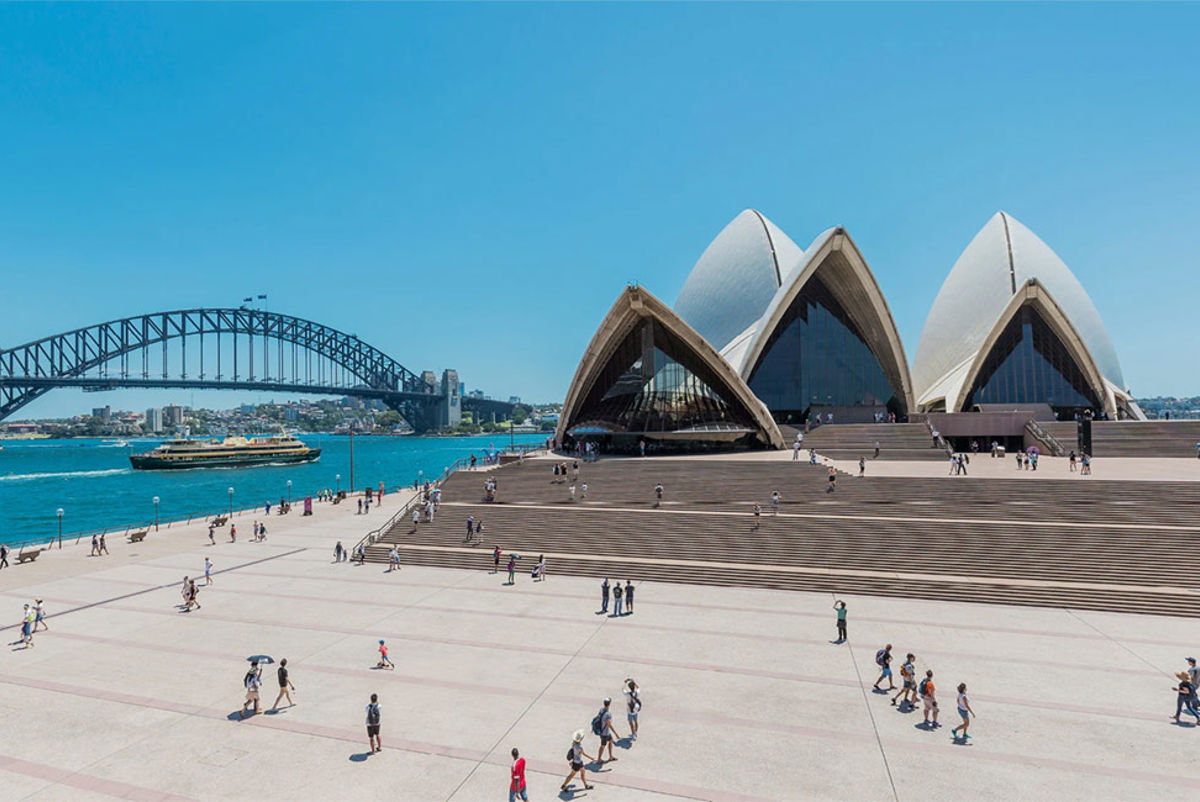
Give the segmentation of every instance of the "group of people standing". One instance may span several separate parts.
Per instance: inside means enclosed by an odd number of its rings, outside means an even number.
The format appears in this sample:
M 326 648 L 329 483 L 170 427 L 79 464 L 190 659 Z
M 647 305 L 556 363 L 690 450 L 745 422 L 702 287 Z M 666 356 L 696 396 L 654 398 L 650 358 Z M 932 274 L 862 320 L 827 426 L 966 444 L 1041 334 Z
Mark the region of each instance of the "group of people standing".
M 623 587 L 619 580 L 611 587 L 609 580 L 606 576 L 601 583 L 601 599 L 602 605 L 600 613 L 606 614 L 609 608 L 610 594 L 612 599 L 613 609 L 612 617 L 618 617 L 633 613 L 634 589 L 635 587 L 629 579 Z

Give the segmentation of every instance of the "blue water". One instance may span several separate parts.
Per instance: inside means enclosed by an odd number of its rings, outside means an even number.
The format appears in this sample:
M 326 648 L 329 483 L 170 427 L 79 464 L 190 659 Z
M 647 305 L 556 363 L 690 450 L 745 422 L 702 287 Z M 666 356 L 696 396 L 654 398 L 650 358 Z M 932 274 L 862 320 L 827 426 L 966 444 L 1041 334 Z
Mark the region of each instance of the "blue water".
M 63 534 L 145 523 L 154 521 L 153 497 L 158 496 L 160 521 L 215 513 L 229 508 L 229 487 L 234 488 L 233 505 L 239 509 L 278 501 L 288 494 L 287 480 L 291 480 L 293 502 L 324 488 L 350 489 L 349 438 L 343 436 L 301 435 L 306 444 L 323 449 L 319 462 L 302 465 L 160 471 L 132 471 L 128 455 L 151 449 L 161 441 L 137 440 L 125 448 L 101 439 L 3 441 L 0 453 L 0 541 L 10 544 L 58 535 L 57 508 L 63 508 Z M 509 446 L 509 434 L 468 437 L 354 437 L 354 477 L 356 490 L 383 481 L 388 488 L 411 484 L 422 471 L 425 478 L 434 479 L 457 459 Z M 544 435 L 516 435 L 516 443 L 542 443 Z

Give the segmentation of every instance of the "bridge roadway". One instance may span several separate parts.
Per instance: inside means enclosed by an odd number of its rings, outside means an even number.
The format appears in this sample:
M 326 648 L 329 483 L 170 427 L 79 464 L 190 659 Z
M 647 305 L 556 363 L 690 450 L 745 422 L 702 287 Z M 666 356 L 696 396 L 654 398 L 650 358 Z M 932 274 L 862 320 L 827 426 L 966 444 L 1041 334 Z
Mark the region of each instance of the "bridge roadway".
M 613 459 L 582 465 L 572 504 L 567 483 L 554 484 L 549 460 L 540 458 L 500 470 L 498 503 L 482 502 L 482 477 L 456 473 L 444 487 L 442 512 L 433 525 L 398 524 L 370 554 L 381 560 L 392 543 L 402 546 L 404 562 L 447 567 L 483 567 L 494 543 L 523 555 L 526 573 L 538 554 L 546 554 L 554 573 L 731 585 L 1200 616 L 1200 554 L 1193 547 L 1200 530 L 1192 512 L 1200 501 L 1200 482 L 1169 483 L 1043 479 L 866 477 L 840 476 L 836 492 L 827 493 L 827 468 L 783 461 L 735 461 L 713 457 L 693 460 Z M 484 543 L 472 547 L 463 543 L 467 515 L 485 521 Z M 653 488 L 658 481 L 667 488 L 662 508 L 654 507 Z M 772 516 L 770 491 L 781 492 L 780 514 Z M 762 505 L 760 528 L 753 528 L 752 505 Z

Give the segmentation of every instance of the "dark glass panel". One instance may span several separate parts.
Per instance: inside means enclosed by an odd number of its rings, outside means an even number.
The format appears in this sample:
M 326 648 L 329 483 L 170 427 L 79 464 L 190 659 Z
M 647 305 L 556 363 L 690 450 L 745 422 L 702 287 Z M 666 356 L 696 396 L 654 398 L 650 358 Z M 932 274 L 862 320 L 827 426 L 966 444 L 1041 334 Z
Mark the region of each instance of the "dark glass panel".
M 1045 403 L 1057 410 L 1075 410 L 1090 409 L 1097 413 L 1102 409 L 1094 390 L 1066 348 L 1036 309 L 1026 306 L 1008 323 L 988 355 L 965 402 L 963 411 L 971 410 L 976 404 L 1003 403 Z
M 767 406 L 778 421 L 802 421 L 811 406 L 823 407 L 884 406 L 901 417 L 905 414 L 901 393 L 891 386 L 880 363 L 845 310 L 819 278 L 812 277 L 794 300 L 769 339 L 749 379 L 749 387 Z
M 645 320 L 626 336 L 606 365 L 570 424 L 571 432 L 582 437 L 598 433 L 662 433 L 704 427 L 714 431 L 756 431 L 757 427 L 746 409 L 732 398 L 721 379 L 679 339 L 652 320 Z

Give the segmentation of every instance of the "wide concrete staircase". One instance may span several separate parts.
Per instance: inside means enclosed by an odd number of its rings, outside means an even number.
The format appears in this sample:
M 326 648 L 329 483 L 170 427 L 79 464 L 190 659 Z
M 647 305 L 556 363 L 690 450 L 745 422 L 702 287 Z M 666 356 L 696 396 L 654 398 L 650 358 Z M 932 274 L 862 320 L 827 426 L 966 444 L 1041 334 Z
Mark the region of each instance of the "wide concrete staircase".
M 880 460 L 944 460 L 948 457 L 943 450 L 933 447 L 929 429 L 925 424 L 910 423 L 852 424 L 834 424 L 820 425 L 804 436 L 804 448 L 813 448 L 822 455 L 837 459 L 872 459 L 876 441 L 880 444 Z M 784 433 L 789 445 L 794 439 L 794 433 Z
M 1200 440 L 1200 421 L 1185 420 L 1177 421 L 1164 421 L 1094 421 L 1092 425 L 1093 456 L 1098 458 L 1109 457 L 1153 457 L 1196 458 L 1197 452 L 1196 445 Z M 1040 424 L 1069 450 L 1077 448 L 1077 423 L 1071 422 L 1044 422 Z
M 402 520 L 367 551 L 369 561 L 383 562 L 392 544 L 400 544 L 403 563 L 490 570 L 492 544 L 523 556 L 518 568 L 525 577 L 541 553 L 547 555 L 549 574 L 730 585 L 1200 616 L 1200 527 L 1194 518 L 1200 484 L 1031 479 L 839 477 L 836 492 L 827 492 L 827 470 L 802 463 L 649 458 L 608 460 L 580 466 L 575 502 L 569 501 L 569 480 L 555 484 L 550 459 L 538 459 L 489 473 L 500 481 L 497 502 L 482 502 L 484 474 L 459 472 L 446 481 L 437 522 L 416 528 Z M 486 523 L 482 543 L 464 544 L 467 515 Z M 754 530 L 751 510 L 756 501 L 763 506 L 761 526 Z M 782 494 L 778 517 L 771 516 L 771 490 Z M 665 486 L 664 503 L 656 508 L 653 489 L 659 481 Z

